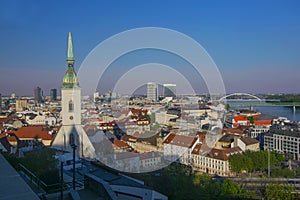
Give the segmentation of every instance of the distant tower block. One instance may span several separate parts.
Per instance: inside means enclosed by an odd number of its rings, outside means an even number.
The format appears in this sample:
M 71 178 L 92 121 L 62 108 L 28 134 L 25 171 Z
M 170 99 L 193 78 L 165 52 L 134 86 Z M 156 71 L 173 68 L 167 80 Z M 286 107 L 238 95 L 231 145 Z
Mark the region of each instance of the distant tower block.
M 42 89 L 40 87 L 36 87 L 35 89 L 34 87 L 34 98 L 36 102 L 37 103 L 41 103 L 42 101 Z
M 72 39 L 71 32 L 69 32 L 68 39 L 68 46 L 67 61 L 68 67 L 63 79 L 61 93 L 62 103 L 61 101 L 62 109 L 61 113 L 62 119 L 62 125 L 53 142 L 52 147 L 63 151 L 72 152 L 71 142 L 77 146 L 77 154 L 81 157 L 95 158 L 95 150 L 92 144 L 87 135 L 83 129 L 81 125 L 81 88 L 79 87 L 79 83 L 77 75 L 74 69 L 74 57 L 72 43 Z
M 147 99 L 154 101 L 157 101 L 158 93 L 157 84 L 152 82 L 148 82 L 150 83 L 147 83 Z
M 50 100 L 52 101 L 56 101 L 57 99 L 57 89 L 51 89 L 50 92 Z

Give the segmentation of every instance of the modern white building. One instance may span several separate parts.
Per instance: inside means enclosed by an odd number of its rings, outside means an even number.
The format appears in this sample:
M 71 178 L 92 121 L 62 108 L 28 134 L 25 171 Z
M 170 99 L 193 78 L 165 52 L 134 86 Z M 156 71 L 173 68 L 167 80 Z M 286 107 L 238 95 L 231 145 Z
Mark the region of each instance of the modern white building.
M 99 97 L 99 92 L 95 92 L 93 95 L 93 101 L 96 102 L 96 101 Z
M 176 84 L 163 84 L 163 91 L 164 97 L 176 97 Z
M 153 82 L 149 82 L 148 84 L 147 82 L 147 99 L 154 101 L 157 101 L 158 99 L 158 91 L 157 84 Z
M 271 127 L 269 133 L 268 133 L 264 135 L 264 150 L 268 150 L 269 149 L 276 152 L 284 154 L 288 154 L 292 156 L 296 160 L 300 160 L 300 132 L 299 127 L 291 125 L 292 126 L 286 125 L 282 125 L 276 124 Z

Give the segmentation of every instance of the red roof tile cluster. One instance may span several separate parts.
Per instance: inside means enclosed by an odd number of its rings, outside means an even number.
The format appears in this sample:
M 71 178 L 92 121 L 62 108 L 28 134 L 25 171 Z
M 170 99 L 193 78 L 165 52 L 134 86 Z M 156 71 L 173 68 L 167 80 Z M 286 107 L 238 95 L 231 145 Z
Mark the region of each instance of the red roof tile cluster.
M 246 133 L 242 130 L 237 128 L 224 128 L 222 131 L 222 133 L 227 134 L 237 134 L 242 135 Z
M 200 142 L 202 142 L 202 144 L 205 140 L 207 133 L 201 132 L 197 132 L 197 134 L 196 134 L 199 138 Z
M 200 143 L 196 145 L 192 152 L 192 154 L 195 154 L 199 155 L 207 153 L 211 150 L 207 145 L 208 144 L 200 144 Z
M 188 136 L 182 135 L 177 135 L 174 133 L 170 133 L 164 141 L 165 144 L 170 144 L 174 145 L 179 146 L 190 148 L 194 145 L 197 140 L 197 137 Z
M 3 132 L 0 136 L 4 134 L 5 135 L 8 133 L 12 133 L 16 135 L 18 139 L 29 138 L 33 139 L 35 138 L 45 140 L 52 140 L 53 138 L 53 137 L 50 133 L 49 135 L 49 130 L 47 127 L 39 125 L 35 125 L 37 126 L 32 126 L 22 127 L 16 130 L 10 130 L 6 132 Z
M 133 115 L 137 115 L 135 116 L 141 115 L 145 115 L 149 112 L 148 111 L 147 109 L 133 109 L 135 108 L 131 109 L 130 110 L 132 114 Z
M 105 123 L 101 123 L 100 126 L 101 127 L 111 127 L 115 126 L 116 122 L 115 120 L 110 122 Z
M 236 154 L 240 154 L 242 153 L 242 149 L 241 151 L 240 147 L 232 147 L 234 148 L 218 149 L 212 149 L 208 155 L 209 157 L 221 160 L 227 161 L 230 157 L 232 155 Z
M 237 115 L 238 116 L 234 116 L 234 119 L 236 122 L 241 121 L 246 121 L 247 120 L 247 116 Z
M 114 139 L 112 143 L 113 145 L 113 147 L 126 150 L 127 149 L 131 149 L 131 148 L 127 143 L 117 139 Z
M 272 121 L 270 120 L 262 120 L 258 121 L 254 121 L 254 125 L 272 125 Z
M 229 159 L 230 156 L 236 154 L 241 154 L 242 152 L 243 151 L 239 148 L 241 147 L 237 147 L 222 149 L 217 149 L 215 148 L 211 149 L 205 144 L 197 144 L 194 149 L 193 148 L 192 154 L 201 155 L 216 159 L 223 160 L 225 161 Z
M 258 114 L 254 115 L 253 114 L 254 121 L 254 125 L 271 125 L 272 123 L 272 118 L 268 119 L 261 119 L 263 118 L 261 113 Z M 238 116 L 234 116 L 234 121 L 233 125 L 236 127 L 240 126 L 239 121 L 247 121 L 247 125 L 250 125 L 250 121 L 248 120 L 248 116 L 240 115 L 236 115 Z

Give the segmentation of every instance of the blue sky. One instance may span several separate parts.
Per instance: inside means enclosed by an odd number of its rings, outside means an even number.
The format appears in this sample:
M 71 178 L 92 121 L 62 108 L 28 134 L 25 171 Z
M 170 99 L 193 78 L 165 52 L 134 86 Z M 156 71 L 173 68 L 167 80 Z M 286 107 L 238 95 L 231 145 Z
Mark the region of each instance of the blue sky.
M 0 94 L 9 95 L 14 92 L 18 95 L 33 95 L 33 88 L 39 85 L 47 96 L 51 88 L 60 88 L 62 78 L 66 68 L 66 61 L 67 34 L 70 30 L 73 34 L 73 43 L 76 59 L 76 68 L 78 68 L 90 51 L 102 41 L 115 34 L 129 29 L 148 26 L 169 28 L 183 33 L 194 39 L 204 47 L 216 63 L 223 77 L 227 92 L 272 93 L 300 93 L 300 1 L 266 1 L 260 0 L 254 1 L 154 1 L 57 1 L 29 1 L 0 0 Z M 109 86 L 102 83 L 100 90 L 104 91 Z M 199 92 L 205 92 L 205 87 L 200 87 Z M 115 63 L 121 65 L 121 61 Z M 199 80 L 190 80 L 196 82 Z

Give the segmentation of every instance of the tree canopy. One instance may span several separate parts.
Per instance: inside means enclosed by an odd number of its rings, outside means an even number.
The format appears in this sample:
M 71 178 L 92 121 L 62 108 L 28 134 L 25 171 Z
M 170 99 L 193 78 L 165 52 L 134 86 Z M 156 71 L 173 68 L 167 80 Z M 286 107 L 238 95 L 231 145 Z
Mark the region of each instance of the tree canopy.
M 268 166 L 268 151 L 259 151 L 255 152 L 251 151 L 247 151 L 243 154 L 237 154 L 233 155 L 229 158 L 229 162 L 231 170 L 235 172 L 239 173 L 244 170 L 248 172 L 258 171 L 262 171 L 267 170 Z M 284 159 L 283 155 L 274 152 L 270 152 L 270 165 L 274 165 L 279 162 L 282 162 Z

